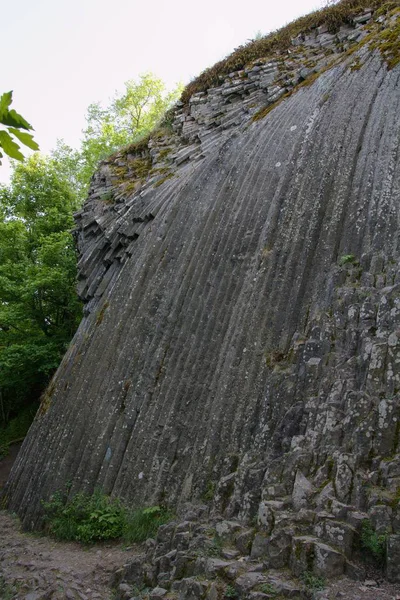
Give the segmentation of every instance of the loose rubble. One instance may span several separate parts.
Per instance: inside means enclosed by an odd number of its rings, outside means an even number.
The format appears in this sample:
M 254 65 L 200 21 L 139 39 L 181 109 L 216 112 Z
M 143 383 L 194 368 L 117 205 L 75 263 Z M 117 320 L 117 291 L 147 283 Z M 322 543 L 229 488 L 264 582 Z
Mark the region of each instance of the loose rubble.
M 77 216 L 76 236 L 80 252 L 79 291 L 86 304 L 84 320 L 44 399 L 27 443 L 23 447 L 6 493 L 29 529 L 41 524 L 39 489 L 44 498 L 72 476 L 71 493 L 101 485 L 104 491 L 143 504 L 169 503 L 178 508 L 188 500 L 209 502 L 191 516 L 162 528 L 143 554 L 119 571 L 113 580 L 122 598 L 137 597 L 136 587 L 157 599 L 178 596 L 180 600 L 217 600 L 221 595 L 261 600 L 272 595 L 294 597 L 305 593 L 303 580 L 351 578 L 367 590 L 376 577 L 362 561 L 362 533 L 367 524 L 373 532 L 389 583 L 400 584 L 400 328 L 400 279 L 398 245 L 399 136 L 398 69 L 388 70 L 378 51 L 363 45 L 372 29 L 389 25 L 368 9 L 334 35 L 322 28 L 292 40 L 293 53 L 267 58 L 225 78 L 219 87 L 192 96 L 188 105 L 179 105 L 150 141 L 125 149 L 102 163 L 92 182 L 89 199 Z

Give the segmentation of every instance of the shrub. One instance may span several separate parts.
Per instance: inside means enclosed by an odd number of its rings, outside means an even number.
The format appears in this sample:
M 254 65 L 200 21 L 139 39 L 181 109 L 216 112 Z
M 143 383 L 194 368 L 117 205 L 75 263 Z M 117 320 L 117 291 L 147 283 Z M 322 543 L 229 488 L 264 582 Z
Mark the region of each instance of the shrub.
M 305 571 L 301 577 L 305 586 L 310 590 L 315 591 L 323 590 L 326 586 L 326 582 L 323 577 L 315 576 L 311 571 Z
M 145 541 L 149 537 L 154 536 L 159 526 L 171 519 L 172 515 L 162 508 L 157 506 L 134 511 L 130 510 L 117 499 L 110 498 L 98 490 L 91 495 L 83 493 L 79 493 L 70 498 L 59 492 L 53 495 L 50 501 L 43 503 L 48 533 L 61 540 L 81 542 L 87 544 L 102 540 L 124 538 L 128 543 Z
M 270 583 L 264 583 L 259 586 L 259 590 L 264 594 L 271 596 L 274 596 L 278 594 L 278 593 L 275 587 Z
M 365 519 L 362 524 L 360 538 L 360 548 L 366 552 L 367 557 L 372 558 L 378 565 L 382 567 L 384 563 L 386 555 L 386 546 L 387 536 L 386 534 L 378 535 L 372 526 L 371 522 L 367 519 Z
M 151 537 L 155 536 L 159 527 L 172 519 L 174 515 L 165 508 L 158 506 L 154 506 L 143 509 L 137 510 L 133 512 L 126 511 L 124 520 L 123 535 L 124 539 L 129 543 L 140 543 Z
M 219 538 L 215 536 L 210 542 L 206 549 L 206 555 L 210 557 L 218 557 L 221 555 L 222 547 L 222 542 Z
M 356 261 L 355 256 L 351 254 L 341 256 L 339 261 L 339 265 L 342 266 L 346 264 L 353 263 Z
M 97 490 L 93 495 L 81 493 L 77 494 L 70 499 L 66 499 L 61 493 L 56 493 L 49 502 L 43 504 L 46 513 L 47 531 L 57 539 L 90 543 L 99 540 L 118 538 L 122 536 L 124 520 L 124 509 L 119 501 L 106 496 Z
M 238 593 L 235 588 L 231 585 L 227 585 L 225 589 L 224 596 L 224 597 L 229 598 L 233 598 L 233 599 L 238 597 Z

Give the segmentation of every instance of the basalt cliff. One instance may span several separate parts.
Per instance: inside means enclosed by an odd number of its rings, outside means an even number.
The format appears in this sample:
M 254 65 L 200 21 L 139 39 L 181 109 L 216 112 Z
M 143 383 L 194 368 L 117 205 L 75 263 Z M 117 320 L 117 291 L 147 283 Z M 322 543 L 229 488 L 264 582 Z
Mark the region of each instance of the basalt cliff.
M 93 178 L 87 203 L 76 217 L 79 260 L 79 292 L 85 303 L 85 317 L 47 392 L 6 487 L 6 505 L 18 513 L 27 529 L 41 526 L 42 500 L 69 484 L 71 492 L 101 490 L 138 506 L 167 504 L 179 512 L 191 507 L 184 525 L 165 526 L 147 556 L 154 583 L 198 599 L 206 594 L 203 582 L 187 578 L 197 572 L 194 559 L 174 563 L 207 535 L 193 525 L 207 514 L 216 519 L 218 535 L 235 546 L 230 561 L 245 553 L 268 569 L 289 567 L 295 576 L 306 570 L 319 574 L 360 576 L 354 555 L 361 524 L 367 520 L 376 534 L 387 539 L 386 572 L 390 581 L 400 581 L 400 11 L 398 2 L 363 4 L 349 1 L 322 11 L 323 19 L 289 35 L 286 46 L 272 44 L 261 57 L 262 40 L 253 43 L 257 56 L 244 62 L 238 49 L 226 68 L 211 69 L 188 87 L 181 100 L 150 138 L 123 150 L 103 162 Z M 232 570 L 232 563 L 209 559 L 207 575 Z M 237 585 L 236 592 L 246 595 L 254 586 Z M 133 570 L 144 582 L 143 565 Z M 340 22 L 331 19 L 342 10 L 346 13 Z

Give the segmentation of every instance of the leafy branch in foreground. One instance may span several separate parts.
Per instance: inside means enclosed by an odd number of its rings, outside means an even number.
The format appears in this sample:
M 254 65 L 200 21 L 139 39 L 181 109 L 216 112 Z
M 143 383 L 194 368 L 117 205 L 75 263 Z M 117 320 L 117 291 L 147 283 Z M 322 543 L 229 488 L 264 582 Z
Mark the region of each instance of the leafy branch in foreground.
M 34 140 L 32 135 L 26 132 L 33 129 L 31 125 L 18 113 L 13 109 L 9 108 L 12 102 L 12 91 L 1 94 L 0 100 L 0 123 L 6 129 L 0 129 L 0 148 L 11 158 L 22 161 L 24 157 L 20 150 L 20 145 L 14 140 L 12 136 L 29 148 L 33 150 L 38 150 L 39 146 Z M 0 159 L 4 157 L 0 150 Z

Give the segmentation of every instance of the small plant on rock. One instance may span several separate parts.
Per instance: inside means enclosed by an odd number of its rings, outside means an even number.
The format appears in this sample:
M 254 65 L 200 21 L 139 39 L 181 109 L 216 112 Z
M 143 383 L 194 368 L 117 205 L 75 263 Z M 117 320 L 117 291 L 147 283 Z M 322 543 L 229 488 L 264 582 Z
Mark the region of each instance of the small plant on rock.
M 225 589 L 224 596 L 226 598 L 230 598 L 234 599 L 238 597 L 238 593 L 236 589 L 231 585 L 227 585 Z
M 354 255 L 350 254 L 342 255 L 339 261 L 339 265 L 342 266 L 348 264 L 354 263 L 356 261 L 356 257 Z
M 164 524 L 173 519 L 173 514 L 163 507 L 157 506 L 153 506 L 125 514 L 125 520 L 123 528 L 123 538 L 129 543 L 139 543 L 144 541 L 147 539 L 155 536 L 159 527 Z
M 306 571 L 302 574 L 301 578 L 304 584 L 308 590 L 313 591 L 318 591 L 322 590 L 326 587 L 326 583 L 325 578 L 314 575 L 311 571 Z
M 11 600 L 17 596 L 15 596 L 16 592 L 16 589 L 8 584 L 7 584 L 5 580 L 1 575 L 0 577 L 0 598 L 3 600 Z
M 221 540 L 217 537 L 215 536 L 206 550 L 206 554 L 211 557 L 219 557 L 221 553 L 222 549 L 222 544 Z
M 278 593 L 274 586 L 270 583 L 264 583 L 259 586 L 259 591 L 260 591 L 264 594 L 271 596 L 276 596 Z
M 386 553 L 386 546 L 387 536 L 386 534 L 378 535 L 372 526 L 371 522 L 367 519 L 365 519 L 362 524 L 360 538 L 360 543 L 361 549 L 366 553 L 367 557 L 372 558 L 378 566 L 382 567 L 385 561 Z

